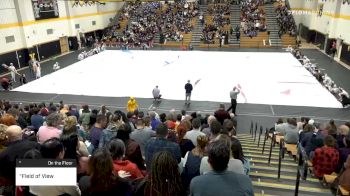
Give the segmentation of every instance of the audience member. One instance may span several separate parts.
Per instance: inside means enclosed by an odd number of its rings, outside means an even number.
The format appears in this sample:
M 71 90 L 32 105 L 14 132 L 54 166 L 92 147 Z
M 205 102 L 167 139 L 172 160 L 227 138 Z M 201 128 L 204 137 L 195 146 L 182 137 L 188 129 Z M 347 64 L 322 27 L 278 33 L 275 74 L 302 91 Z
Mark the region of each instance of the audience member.
M 184 124 L 180 124 L 177 128 L 176 133 L 177 131 L 177 143 L 179 144 L 181 151 L 181 157 L 184 157 L 187 152 L 192 150 L 195 147 L 193 143 L 190 139 L 187 139 L 185 138 L 188 132 L 187 131 L 186 126 L 185 128 Z M 199 130 L 198 131 L 199 133 Z
M 121 171 L 126 172 L 127 175 L 130 175 L 130 179 L 135 179 L 142 178 L 144 177 L 142 173 L 137 166 L 137 165 L 128 160 L 123 160 L 123 159 L 125 155 L 125 149 L 126 151 L 125 145 L 123 141 L 119 139 L 113 139 L 107 144 L 107 148 L 111 154 L 113 161 L 114 169 L 117 173 Z
M 102 148 L 103 149 L 97 149 L 91 157 L 90 157 L 88 165 L 88 170 L 89 176 L 85 176 L 81 178 L 79 182 L 79 186 L 82 192 L 82 195 L 94 195 L 98 196 L 103 195 L 121 195 L 125 196 L 130 195 L 131 191 L 131 187 L 130 183 L 126 180 L 121 178 L 116 174 L 114 174 L 113 160 L 110 154 L 106 149 Z
M 141 149 L 142 156 L 145 156 L 145 146 L 148 140 L 151 138 L 156 136 L 156 134 L 153 130 L 145 128 L 145 123 L 143 119 L 141 118 L 136 121 L 136 130 L 132 132 L 131 131 L 130 138 L 132 139 L 138 143 Z
M 335 141 L 333 137 L 329 135 L 325 137 L 324 142 L 324 146 L 315 150 L 315 154 L 312 160 L 313 168 L 314 175 L 319 178 L 322 179 L 324 174 L 331 174 L 331 173 L 336 171 L 338 165 L 339 157 L 339 153 L 335 148 Z
M 30 193 L 36 195 L 64 195 L 68 194 L 69 195 L 75 196 L 82 195 L 78 186 L 30 186 Z M 42 158 L 47 159 L 64 159 L 65 154 L 65 150 L 64 146 L 60 141 L 58 138 L 51 138 L 49 139 L 44 141 L 41 147 L 41 154 Z
M 210 165 L 213 170 L 205 175 L 198 176 L 192 179 L 190 186 L 190 195 L 212 196 L 218 194 L 218 189 L 221 196 L 225 196 L 240 195 L 254 195 L 251 181 L 247 175 L 240 174 L 227 170 L 230 157 L 230 149 L 228 145 L 221 141 L 217 140 L 209 144 L 208 151 L 208 161 Z M 225 183 L 229 181 L 231 183 Z
M 176 196 L 186 196 L 186 191 L 183 187 L 180 174 L 178 168 L 177 162 L 172 153 L 168 151 L 163 151 L 161 150 L 154 154 L 152 159 L 151 166 L 151 171 L 146 182 L 145 191 L 145 196 L 159 195 Z
M 37 134 L 37 138 L 38 142 L 42 144 L 42 143 L 51 138 L 55 138 L 53 137 L 59 138 L 62 133 L 62 132 L 59 128 L 59 126 L 63 124 L 63 119 L 61 115 L 57 113 L 53 113 L 49 115 L 48 115 L 46 119 L 46 125 L 41 126 L 38 131 Z
M 162 124 L 159 124 L 156 128 L 156 132 L 157 136 L 155 138 L 151 138 L 146 144 L 145 149 L 145 155 L 147 170 L 148 172 L 152 172 L 151 171 L 152 160 L 155 153 L 162 151 L 166 151 L 170 152 L 177 162 L 180 163 L 181 161 L 181 151 L 179 146 L 177 143 L 171 142 L 165 139 L 168 133 L 168 129 L 166 125 Z
M 182 175 L 181 173 L 183 183 L 185 188 L 188 189 L 190 183 L 193 178 L 200 175 L 200 166 L 202 158 L 207 155 L 206 152 L 206 147 L 209 142 L 209 138 L 207 136 L 199 135 L 197 138 L 197 143 L 196 147 L 192 150 L 187 152 L 185 156 L 184 157 L 183 166 L 183 170 Z

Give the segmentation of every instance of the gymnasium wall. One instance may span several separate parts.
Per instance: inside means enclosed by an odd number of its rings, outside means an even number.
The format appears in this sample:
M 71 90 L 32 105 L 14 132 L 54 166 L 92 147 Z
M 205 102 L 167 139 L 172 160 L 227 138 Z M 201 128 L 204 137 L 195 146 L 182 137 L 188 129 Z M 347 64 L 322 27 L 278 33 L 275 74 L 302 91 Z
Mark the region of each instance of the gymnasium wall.
M 123 6 L 124 2 L 108 2 L 104 5 L 96 5 L 73 6 L 74 1 L 64 1 L 58 0 L 57 3 L 60 17 L 40 20 L 35 20 L 32 2 L 31 0 L 0 0 L 0 64 L 13 62 L 17 67 L 24 66 L 28 60 L 28 53 L 39 51 L 41 60 L 48 58 L 53 55 L 60 54 L 59 38 L 67 36 L 70 41 L 75 40 L 78 33 L 89 33 L 104 29 L 110 23 L 110 18 L 114 18 L 118 10 Z M 0 69 L 0 73 L 4 71 Z
M 297 24 L 297 25 L 301 24 L 308 28 L 311 31 L 316 31 L 320 33 L 329 38 L 336 39 L 338 38 L 342 40 L 347 43 L 350 43 L 350 5 L 346 3 L 343 5 L 343 0 L 289 0 L 293 15 Z M 323 5 L 323 10 L 321 15 L 320 11 L 320 6 Z

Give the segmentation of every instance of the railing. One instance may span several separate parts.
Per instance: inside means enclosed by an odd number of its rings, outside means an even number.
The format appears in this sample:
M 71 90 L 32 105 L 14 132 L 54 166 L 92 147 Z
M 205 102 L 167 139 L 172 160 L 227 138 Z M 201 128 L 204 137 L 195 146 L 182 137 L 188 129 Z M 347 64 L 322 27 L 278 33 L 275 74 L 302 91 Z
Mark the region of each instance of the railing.
M 280 146 L 279 152 L 279 156 L 278 169 L 278 179 L 280 179 L 281 167 L 281 163 L 283 158 L 284 158 L 285 151 L 285 147 L 284 143 L 285 145 L 284 139 L 280 139 L 279 147 Z
M 308 169 L 308 165 L 307 160 L 308 162 L 308 157 L 303 147 L 299 144 L 298 145 L 298 150 L 299 158 L 297 171 L 297 175 L 295 189 L 295 196 L 298 196 L 299 189 L 300 179 L 301 178 L 306 181 Z
M 272 150 L 274 145 L 275 137 L 276 139 L 276 134 L 274 133 L 272 133 L 271 143 L 270 148 L 269 154 L 268 163 L 270 166 L 271 158 Z
M 269 134 L 268 128 L 266 128 L 265 133 L 264 141 L 262 150 L 262 154 L 264 154 L 265 147 L 266 141 L 267 139 L 268 141 L 268 135 L 269 137 L 268 132 Z
M 263 128 L 264 127 L 260 126 L 259 136 L 258 141 L 258 147 L 260 147 L 260 139 L 262 134 Z
M 254 138 L 254 144 L 256 140 L 257 124 L 257 122 L 255 125 Z

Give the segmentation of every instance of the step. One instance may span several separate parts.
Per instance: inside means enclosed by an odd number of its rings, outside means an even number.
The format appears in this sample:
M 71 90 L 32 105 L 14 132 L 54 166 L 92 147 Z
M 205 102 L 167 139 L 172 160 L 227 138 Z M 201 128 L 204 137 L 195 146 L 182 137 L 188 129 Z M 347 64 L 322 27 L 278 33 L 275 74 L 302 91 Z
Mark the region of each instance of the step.
M 250 177 L 261 178 L 265 178 L 276 179 L 277 181 L 277 174 L 266 173 L 260 172 L 250 172 L 249 175 Z M 281 173 L 280 178 L 280 179 L 285 180 L 291 180 L 295 182 L 296 180 L 296 175 L 282 175 Z M 306 182 L 315 183 L 320 183 L 318 179 L 314 178 L 309 178 L 309 176 L 306 180 Z M 304 180 L 303 182 L 305 182 Z
M 261 160 L 257 159 L 254 159 L 250 160 L 250 162 L 256 164 L 256 163 L 261 164 L 268 164 L 268 160 Z M 281 163 L 281 167 L 286 166 L 293 167 L 297 167 L 297 164 L 296 163 L 284 162 L 282 159 Z M 278 161 L 270 161 L 270 165 L 274 165 L 278 166 Z
M 251 172 L 255 171 L 254 172 L 257 170 L 261 170 L 272 171 L 277 173 L 278 169 L 277 167 L 273 167 L 260 165 L 251 165 L 250 168 L 253 171 Z M 296 174 L 297 173 L 297 169 L 295 167 L 294 169 L 290 168 L 281 168 L 281 172 L 285 172 L 292 173 Z
M 252 180 L 253 186 L 270 188 L 284 190 L 294 191 L 295 189 L 295 185 L 290 185 L 278 183 L 253 181 Z M 325 194 L 329 194 L 331 193 L 329 189 L 312 187 L 304 186 L 299 186 L 299 191 L 301 191 L 307 193 L 316 193 Z

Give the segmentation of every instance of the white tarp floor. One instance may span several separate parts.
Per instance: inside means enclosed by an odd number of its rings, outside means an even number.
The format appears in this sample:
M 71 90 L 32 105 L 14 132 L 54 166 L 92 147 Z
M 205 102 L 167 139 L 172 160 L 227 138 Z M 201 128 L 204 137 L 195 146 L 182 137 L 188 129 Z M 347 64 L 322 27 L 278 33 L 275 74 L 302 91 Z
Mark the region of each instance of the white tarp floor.
M 236 84 L 242 89 L 238 99 L 238 103 L 303 106 L 340 108 L 342 107 L 332 94 L 319 83 L 290 53 L 238 52 L 177 51 L 124 51 L 108 50 L 96 55 L 92 56 L 32 82 L 14 89 L 14 91 L 41 93 L 49 93 L 83 95 L 113 97 L 124 97 L 130 96 L 148 98 L 152 98 L 152 90 L 157 84 L 164 99 L 184 100 L 185 96 L 184 86 L 188 79 L 194 85 L 191 100 L 205 101 L 230 102 L 229 92 Z

